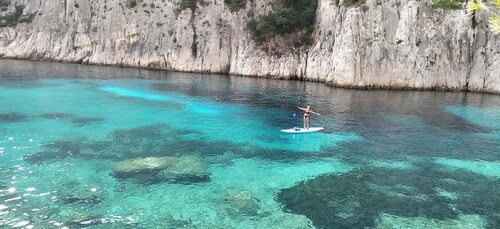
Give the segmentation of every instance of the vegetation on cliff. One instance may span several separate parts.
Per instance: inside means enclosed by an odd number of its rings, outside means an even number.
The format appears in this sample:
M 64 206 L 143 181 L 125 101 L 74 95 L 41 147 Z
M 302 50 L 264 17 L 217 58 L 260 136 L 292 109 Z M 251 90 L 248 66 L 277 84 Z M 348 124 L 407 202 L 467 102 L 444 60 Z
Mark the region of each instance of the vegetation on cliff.
M 128 8 L 132 8 L 138 5 L 138 3 L 143 2 L 143 0 L 125 0 L 125 4 Z
M 6 14 L 2 16 L 0 16 L 0 27 L 4 27 L 15 26 L 19 23 L 27 23 L 32 22 L 37 12 L 36 12 L 29 14 L 23 15 L 24 10 L 25 6 L 23 5 L 16 5 L 14 11 Z
M 353 6 L 361 4 L 365 2 L 365 0 L 344 0 L 343 5 L 347 7 Z M 335 4 L 338 5 L 340 1 L 339 0 L 335 0 Z
M 281 9 L 263 16 L 257 19 L 253 19 L 248 22 L 247 26 L 251 33 L 254 40 L 259 44 L 271 38 L 276 35 L 284 35 L 299 31 L 301 34 L 294 46 L 299 47 L 304 45 L 308 45 L 312 43 L 312 38 L 311 36 L 316 15 L 316 11 L 318 3 L 317 0 L 292 0 L 290 1 L 283 1 L 284 7 Z
M 463 9 L 463 7 L 461 3 L 456 0 L 437 0 L 432 6 L 433 9 L 447 9 L 458 10 Z
M 247 1 L 245 0 L 224 0 L 224 2 L 228 8 L 229 8 L 231 12 L 236 12 L 240 10 L 241 9 L 245 8 L 246 6 Z
M 488 14 L 488 23 L 489 27 L 492 32 L 497 34 L 500 33 L 500 0 L 493 0 L 489 2 L 489 4 L 484 2 L 480 0 L 470 0 L 467 5 L 467 11 L 471 13 L 472 14 L 479 14 L 484 13 Z

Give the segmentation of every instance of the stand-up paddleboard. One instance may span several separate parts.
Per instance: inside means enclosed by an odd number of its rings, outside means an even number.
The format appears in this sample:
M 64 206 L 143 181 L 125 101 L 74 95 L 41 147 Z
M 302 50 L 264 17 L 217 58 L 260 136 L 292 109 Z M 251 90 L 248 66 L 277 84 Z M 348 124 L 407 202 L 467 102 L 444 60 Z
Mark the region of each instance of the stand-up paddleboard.
M 325 129 L 322 127 L 310 127 L 309 129 L 294 127 L 295 128 L 286 129 L 282 129 L 281 132 L 288 133 L 310 133 L 322 131 Z

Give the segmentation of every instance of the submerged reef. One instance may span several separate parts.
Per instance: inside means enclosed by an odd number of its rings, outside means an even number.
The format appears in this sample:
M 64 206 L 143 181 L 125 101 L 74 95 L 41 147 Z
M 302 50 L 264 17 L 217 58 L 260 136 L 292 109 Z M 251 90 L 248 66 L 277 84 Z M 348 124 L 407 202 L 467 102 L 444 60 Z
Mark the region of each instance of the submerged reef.
M 39 116 L 39 117 L 52 120 L 66 119 L 70 118 L 75 117 L 74 115 L 65 113 L 45 113 L 40 115 Z
M 228 215 L 235 216 L 258 216 L 261 212 L 259 204 L 260 201 L 254 197 L 250 191 L 244 190 L 242 191 L 234 191 L 229 193 L 225 195 L 223 203 L 224 210 Z
M 78 117 L 80 118 L 75 118 L 71 120 L 71 123 L 78 126 L 84 126 L 96 123 L 96 122 L 100 122 L 104 120 L 105 119 L 93 117 Z
M 17 113 L 0 113 L 0 123 L 9 123 L 22 122 L 28 120 L 28 116 L 23 114 Z
M 75 140 L 67 140 L 55 141 L 50 143 L 43 146 L 43 150 L 34 154 L 25 155 L 23 159 L 27 162 L 31 164 L 40 164 L 44 163 L 48 161 L 59 159 L 64 159 L 69 157 L 73 157 L 79 155 L 83 147 L 82 143 L 85 139 L 79 139 Z
M 255 146 L 249 146 L 242 144 L 237 144 L 225 141 L 205 141 L 197 131 L 181 131 L 164 124 L 159 124 L 127 129 L 117 130 L 111 133 L 106 139 L 100 140 L 91 140 L 84 138 L 73 139 L 69 138 L 48 143 L 42 146 L 42 149 L 38 152 L 24 156 L 24 160 L 31 164 L 38 164 L 50 162 L 59 159 L 64 159 L 73 157 L 119 161 L 144 157 L 185 156 L 203 156 L 209 161 L 216 161 L 216 163 L 221 163 L 230 164 L 232 159 L 241 157 L 246 158 L 250 158 L 257 157 L 270 160 L 289 161 L 301 159 L 310 159 L 313 157 L 330 157 L 333 153 L 326 153 L 316 154 L 308 152 L 291 152 L 284 150 L 279 150 L 267 149 Z M 56 119 L 73 118 L 71 114 L 57 113 L 51 113 L 49 114 L 43 114 L 44 118 Z
M 365 167 L 343 174 L 329 174 L 320 176 L 311 180 L 302 182 L 293 187 L 281 190 L 277 195 L 277 200 L 283 204 L 286 211 L 305 215 L 312 220 L 315 226 L 319 228 L 368 228 L 375 227 L 377 221 L 381 214 L 387 214 L 402 217 L 421 217 L 439 220 L 458 219 L 463 214 L 478 214 L 487 219 L 488 228 L 498 228 L 500 224 L 500 217 L 497 212 L 500 207 L 500 182 L 463 170 L 449 171 L 435 164 L 423 164 L 414 165 L 415 169 L 400 169 L 373 167 Z
M 38 116 L 45 119 L 54 120 L 67 120 L 73 124 L 77 126 L 84 126 L 96 123 L 96 122 L 100 122 L 104 120 L 103 118 L 95 117 L 80 117 L 76 115 L 65 113 L 45 113 Z
M 141 183 L 156 183 L 164 181 L 176 183 L 192 183 L 209 181 L 209 176 L 204 163 L 201 159 L 194 157 L 149 157 L 145 158 L 141 158 L 122 161 L 117 163 L 114 169 L 114 176 L 121 179 L 132 179 Z

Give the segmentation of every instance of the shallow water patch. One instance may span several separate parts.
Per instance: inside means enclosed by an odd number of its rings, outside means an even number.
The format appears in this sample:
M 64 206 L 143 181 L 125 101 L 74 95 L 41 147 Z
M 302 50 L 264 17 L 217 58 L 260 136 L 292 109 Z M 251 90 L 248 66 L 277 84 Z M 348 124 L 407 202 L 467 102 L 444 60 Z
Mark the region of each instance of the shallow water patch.
M 500 161 L 493 162 L 487 161 L 475 161 L 463 160 L 444 158 L 435 158 L 436 163 L 446 166 L 453 169 L 463 169 L 479 174 L 483 175 L 487 177 L 500 178 Z
M 412 162 L 404 161 L 387 161 L 378 160 L 374 161 L 371 161 L 373 162 L 369 165 L 376 167 L 388 168 L 399 169 L 412 169 L 413 167 L 414 166 L 410 163 Z
M 447 106 L 445 109 L 446 111 L 467 121 L 480 126 L 487 128 L 500 129 L 500 107 L 487 107 L 465 106 Z
M 487 220 L 482 217 L 478 215 L 459 215 L 457 219 L 447 219 L 441 220 L 431 219 L 423 217 L 403 217 L 395 216 L 387 214 L 382 214 L 377 220 L 375 228 L 378 229 L 401 228 L 423 229 L 436 228 L 443 228 L 466 229 L 482 229 L 487 227 Z
M 155 101 L 166 101 L 171 100 L 170 98 L 165 95 L 155 94 L 143 92 L 139 91 L 116 87 L 100 87 L 99 89 L 103 91 L 118 95 L 118 96 L 129 97 L 148 100 Z

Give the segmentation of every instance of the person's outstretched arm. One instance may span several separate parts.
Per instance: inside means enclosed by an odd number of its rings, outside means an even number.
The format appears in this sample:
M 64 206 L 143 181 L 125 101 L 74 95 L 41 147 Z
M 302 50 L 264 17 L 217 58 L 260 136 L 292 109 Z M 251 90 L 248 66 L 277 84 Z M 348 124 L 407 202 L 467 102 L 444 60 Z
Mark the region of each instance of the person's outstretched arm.
M 308 109 L 297 106 L 298 109 L 305 111 Z
M 312 111 L 310 111 L 310 112 L 319 116 L 320 116 L 320 114 L 316 112 Z

